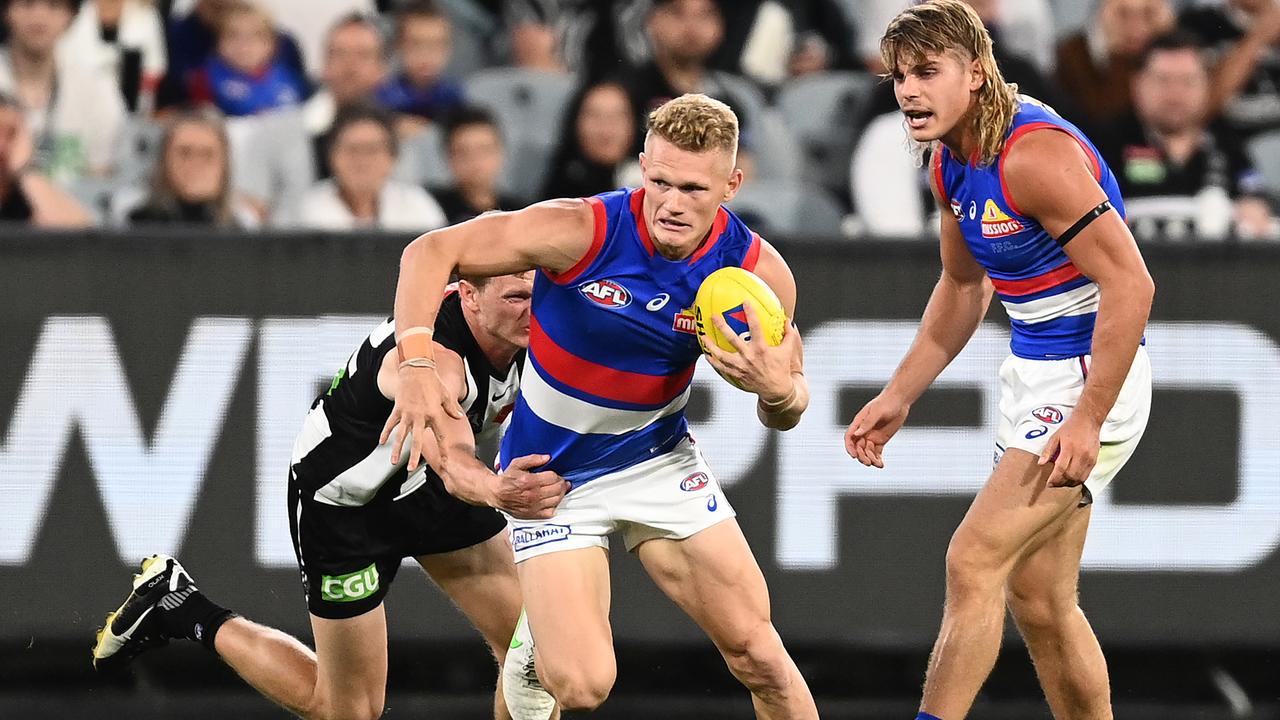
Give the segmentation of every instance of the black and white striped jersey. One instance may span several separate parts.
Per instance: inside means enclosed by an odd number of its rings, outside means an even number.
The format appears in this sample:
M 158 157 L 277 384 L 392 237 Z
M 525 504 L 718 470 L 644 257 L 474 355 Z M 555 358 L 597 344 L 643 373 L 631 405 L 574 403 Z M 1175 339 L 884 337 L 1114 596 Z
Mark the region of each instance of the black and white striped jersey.
M 392 441 L 380 446 L 377 441 L 394 404 L 379 391 L 376 377 L 386 355 L 395 351 L 395 323 L 391 317 L 373 331 L 338 372 L 328 389 L 316 399 L 293 448 L 292 469 L 306 493 L 314 493 L 314 499 L 325 504 L 354 507 L 363 506 L 381 494 L 398 499 L 423 486 L 431 469 L 423 463 L 410 477 L 403 462 L 391 465 Z M 477 455 L 491 465 L 502 427 L 515 402 L 525 351 L 521 351 L 508 368 L 495 368 L 481 350 L 464 317 L 459 294 L 452 288 L 443 300 L 437 318 L 433 340 L 457 353 L 463 359 L 467 389 L 462 404 L 476 439 Z M 406 439 L 405 455 L 410 444 Z

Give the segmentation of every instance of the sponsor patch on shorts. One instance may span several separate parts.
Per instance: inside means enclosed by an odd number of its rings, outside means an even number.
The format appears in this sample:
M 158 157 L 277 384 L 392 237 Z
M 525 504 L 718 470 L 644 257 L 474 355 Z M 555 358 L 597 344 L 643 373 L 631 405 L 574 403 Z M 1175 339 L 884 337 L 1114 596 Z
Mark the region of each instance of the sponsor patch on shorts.
M 548 524 L 536 526 L 513 528 L 511 536 L 512 547 L 515 551 L 519 551 L 558 541 L 562 541 L 568 539 L 571 533 L 570 526 L 558 524 Z
M 1032 410 L 1031 415 L 1038 420 L 1044 423 L 1051 424 L 1058 424 L 1065 418 L 1061 410 L 1053 406 L 1042 406 Z
M 329 602 L 352 602 L 369 597 L 379 589 L 379 576 L 375 562 L 365 568 L 348 574 L 334 576 L 324 575 L 321 580 L 321 592 L 323 600 Z
M 686 492 L 694 492 L 703 489 L 708 485 L 709 479 L 707 473 L 699 471 L 692 474 L 684 478 L 680 483 L 680 489 Z

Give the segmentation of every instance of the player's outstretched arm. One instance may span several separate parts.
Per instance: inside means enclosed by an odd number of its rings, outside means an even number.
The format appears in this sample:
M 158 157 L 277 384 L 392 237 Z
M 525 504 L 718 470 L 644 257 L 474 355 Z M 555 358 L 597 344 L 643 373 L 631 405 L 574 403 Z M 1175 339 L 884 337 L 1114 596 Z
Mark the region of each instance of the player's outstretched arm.
M 427 233 L 412 241 L 403 251 L 395 298 L 396 333 L 400 381 L 393 411 L 381 434 L 381 443 L 392 438 L 392 429 L 398 426 L 392 454 L 399 457 L 407 433 L 413 435 L 407 467 L 413 471 L 423 455 L 428 429 L 445 422 L 446 415 L 461 416 L 457 402 L 445 393 L 435 369 L 431 337 L 446 283 L 453 272 L 481 276 L 495 276 L 541 267 L 553 272 L 568 270 L 587 252 L 595 230 L 595 212 L 587 202 L 577 199 L 544 201 L 519 211 L 486 214 L 460 224 Z
M 441 478 L 448 492 L 466 503 L 497 508 L 522 519 L 544 519 L 550 517 L 570 485 L 555 473 L 531 471 L 551 459 L 546 456 L 528 456 L 516 459 L 502 475 L 496 474 L 477 458 L 473 431 L 467 418 L 450 416 L 433 429 L 437 441 L 424 444 L 426 462 Z M 435 347 L 437 370 L 444 390 L 458 402 L 467 395 L 466 370 L 461 358 L 453 351 L 437 343 Z M 390 354 L 379 371 L 378 386 L 383 395 L 394 401 L 399 383 L 398 364 Z
M 1026 135 L 1005 158 L 1004 173 L 1015 202 L 1024 213 L 1036 219 L 1054 238 L 1067 239 L 1063 249 L 1078 270 L 1097 284 L 1100 296 L 1092 344 L 1092 362 L 1078 405 L 1051 440 L 1041 456 L 1042 465 L 1057 459 L 1048 483 L 1053 486 L 1081 484 L 1087 478 L 1098 456 L 1100 429 L 1115 402 L 1135 356 L 1147 322 L 1154 295 L 1154 285 L 1139 250 L 1123 219 L 1114 208 L 1102 205 L 1108 198 L 1094 177 L 1090 158 L 1072 137 L 1059 131 L 1039 130 Z M 1064 234 L 1086 222 L 1073 237 Z
M 866 466 L 883 467 L 883 447 L 903 424 L 913 403 L 966 345 L 985 315 L 994 290 L 983 268 L 976 262 L 964 241 L 960 227 L 941 191 L 931 178 L 932 191 L 941 211 L 940 246 L 942 273 L 929 299 L 914 341 L 884 389 L 855 416 L 845 435 L 846 450 L 853 457 Z

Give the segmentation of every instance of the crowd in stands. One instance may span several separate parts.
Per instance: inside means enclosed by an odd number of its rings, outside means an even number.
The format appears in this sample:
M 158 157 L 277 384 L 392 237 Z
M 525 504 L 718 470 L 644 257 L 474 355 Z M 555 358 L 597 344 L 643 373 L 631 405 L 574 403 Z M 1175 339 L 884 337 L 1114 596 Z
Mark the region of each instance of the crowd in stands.
M 583 196 L 641 182 L 638 163 L 647 112 L 671 97 L 696 90 L 720 98 L 736 109 L 743 129 L 740 162 L 749 179 L 732 207 L 768 233 L 800 237 L 917 237 L 937 227 L 926 177 L 928 149 L 910 147 L 879 55 L 878 38 L 886 22 L 912 0 L 0 0 L 0 219 L 56 228 L 181 223 L 227 228 L 381 229 L 414 233 L 545 198 Z M 1203 239 L 1280 239 L 1280 0 L 967 0 L 989 26 L 1004 76 L 1087 132 L 1119 178 L 1135 237 Z

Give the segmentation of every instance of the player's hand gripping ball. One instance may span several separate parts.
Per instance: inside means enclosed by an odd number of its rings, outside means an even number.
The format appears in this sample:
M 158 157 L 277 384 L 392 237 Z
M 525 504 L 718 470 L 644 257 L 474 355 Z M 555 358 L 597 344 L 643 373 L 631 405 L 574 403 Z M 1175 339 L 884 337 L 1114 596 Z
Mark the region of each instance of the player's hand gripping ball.
M 728 352 L 737 352 L 729 340 L 716 328 L 711 319 L 714 314 L 720 314 L 728 326 L 744 340 L 752 341 L 744 306 L 751 303 L 764 331 L 764 341 L 771 346 L 777 346 L 782 342 L 787 317 L 779 299 L 769 286 L 755 274 L 739 267 L 725 267 L 711 273 L 700 285 L 694 303 L 697 340 L 705 354 L 710 343 Z M 732 384 L 739 386 L 732 379 L 725 377 Z

